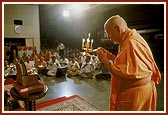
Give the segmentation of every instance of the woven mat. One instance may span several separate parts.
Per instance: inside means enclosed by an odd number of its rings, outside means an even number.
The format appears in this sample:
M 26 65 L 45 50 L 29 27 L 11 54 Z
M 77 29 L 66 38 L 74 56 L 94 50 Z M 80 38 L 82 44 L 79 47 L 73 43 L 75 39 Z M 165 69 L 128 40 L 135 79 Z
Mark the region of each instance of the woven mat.
M 80 97 L 78 96 L 71 96 L 71 97 L 66 99 L 63 101 L 48 105 L 44 107 L 38 108 L 37 111 L 101 111 L 99 110 L 98 109 L 87 102 Z

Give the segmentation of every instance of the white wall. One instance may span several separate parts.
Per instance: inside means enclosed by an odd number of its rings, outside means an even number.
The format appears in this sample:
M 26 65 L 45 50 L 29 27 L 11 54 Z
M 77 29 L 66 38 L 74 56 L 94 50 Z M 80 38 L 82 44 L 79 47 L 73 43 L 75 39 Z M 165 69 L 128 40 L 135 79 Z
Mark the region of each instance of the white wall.
M 39 9 L 38 5 L 32 5 L 24 4 L 26 5 L 20 4 L 4 4 L 4 38 L 19 38 L 34 39 L 33 44 L 37 47 L 37 51 L 39 54 L 40 48 L 40 34 L 39 17 Z M 14 31 L 15 23 L 14 25 L 14 20 L 21 20 L 23 21 L 23 25 L 22 26 L 23 30 L 22 33 L 18 34 L 17 35 Z M 33 43 L 26 43 L 27 46 Z M 26 40 L 26 42 L 29 42 L 33 40 L 31 40 Z

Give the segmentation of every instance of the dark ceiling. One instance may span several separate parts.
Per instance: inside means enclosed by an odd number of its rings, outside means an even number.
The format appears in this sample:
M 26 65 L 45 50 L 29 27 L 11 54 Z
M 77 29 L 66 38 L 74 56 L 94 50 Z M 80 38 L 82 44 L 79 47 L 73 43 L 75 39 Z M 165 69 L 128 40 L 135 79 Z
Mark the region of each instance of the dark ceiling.
M 88 9 L 85 10 L 77 14 L 73 14 L 69 17 L 63 17 L 62 14 L 63 9 L 67 8 L 68 4 L 41 4 L 40 6 L 39 4 L 40 20 L 40 26 L 41 40 L 42 44 L 45 43 L 49 42 L 53 43 L 58 40 L 58 41 L 62 42 L 69 47 L 75 48 L 79 48 L 81 45 L 81 41 L 82 37 L 85 37 L 90 31 L 92 38 L 96 39 L 98 32 L 103 31 L 103 27 L 104 23 L 110 16 L 115 15 L 119 15 L 123 17 L 127 22 L 130 28 L 134 28 L 138 30 L 147 29 L 162 29 L 163 31 L 164 25 L 164 4 L 90 4 Z

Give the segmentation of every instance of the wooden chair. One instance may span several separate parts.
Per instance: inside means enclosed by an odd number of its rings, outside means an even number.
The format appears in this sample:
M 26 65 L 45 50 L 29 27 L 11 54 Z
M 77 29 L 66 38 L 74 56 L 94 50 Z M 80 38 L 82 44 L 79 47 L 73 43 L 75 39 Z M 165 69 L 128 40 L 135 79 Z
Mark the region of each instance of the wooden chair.
M 28 75 L 26 67 L 23 61 L 23 59 L 20 59 L 20 60 L 16 62 L 16 66 L 17 72 L 16 77 L 17 83 L 18 81 L 21 85 L 25 86 L 29 86 L 28 87 L 33 85 L 37 83 L 38 83 L 39 74 L 38 76 L 38 74 Z

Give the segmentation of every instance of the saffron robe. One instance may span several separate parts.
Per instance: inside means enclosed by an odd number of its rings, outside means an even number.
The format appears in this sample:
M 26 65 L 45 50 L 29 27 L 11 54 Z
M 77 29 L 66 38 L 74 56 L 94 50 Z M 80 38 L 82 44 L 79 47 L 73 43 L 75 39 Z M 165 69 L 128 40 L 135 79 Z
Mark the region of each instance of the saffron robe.
M 150 111 L 156 110 L 156 106 L 157 94 L 155 84 L 159 84 L 161 79 L 161 75 L 157 66 L 155 62 L 151 51 L 148 45 L 144 39 L 134 30 L 128 29 L 121 40 L 118 53 L 115 59 L 114 58 L 114 62 L 111 66 L 112 72 L 113 73 L 111 82 L 111 86 L 110 105 L 110 109 L 111 111 L 115 110 L 124 111 L 145 111 L 152 110 Z M 137 87 L 126 88 L 122 91 L 120 85 L 122 85 L 121 78 L 125 78 L 128 80 L 136 80 L 146 78 L 147 78 L 150 77 L 151 79 L 147 84 L 141 85 Z M 110 60 L 110 56 L 114 56 L 109 53 L 108 54 L 107 56 Z M 126 87 L 131 84 L 124 83 L 125 87 Z

